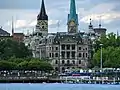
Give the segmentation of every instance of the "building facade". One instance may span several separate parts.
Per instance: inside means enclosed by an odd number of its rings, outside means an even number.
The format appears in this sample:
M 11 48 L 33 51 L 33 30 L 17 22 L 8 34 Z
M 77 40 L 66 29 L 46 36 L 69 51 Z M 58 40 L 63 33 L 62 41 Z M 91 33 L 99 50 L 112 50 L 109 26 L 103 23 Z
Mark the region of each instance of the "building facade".
M 63 72 L 66 70 L 64 69 L 79 68 L 86 68 L 89 66 L 89 62 L 91 59 L 91 51 L 92 45 L 91 38 L 92 36 L 94 40 L 96 37 L 96 35 L 94 31 L 93 27 L 91 23 L 91 21 L 90 20 L 89 31 L 88 33 L 78 31 L 78 24 L 79 26 L 78 19 L 78 14 L 76 13 L 76 9 L 75 0 L 71 0 L 70 9 L 70 14 L 68 14 L 68 20 L 67 22 L 68 32 L 62 32 L 52 33 L 48 33 L 48 17 L 46 13 L 44 2 L 44 0 L 42 0 L 41 9 L 41 10 L 38 16 L 37 17 L 37 23 L 35 32 L 34 32 L 30 35 L 26 36 L 25 41 L 24 41 L 27 46 L 29 46 L 29 49 L 31 49 L 33 53 L 33 57 L 43 59 L 43 58 L 50 59 L 51 61 L 51 63 L 56 71 Z

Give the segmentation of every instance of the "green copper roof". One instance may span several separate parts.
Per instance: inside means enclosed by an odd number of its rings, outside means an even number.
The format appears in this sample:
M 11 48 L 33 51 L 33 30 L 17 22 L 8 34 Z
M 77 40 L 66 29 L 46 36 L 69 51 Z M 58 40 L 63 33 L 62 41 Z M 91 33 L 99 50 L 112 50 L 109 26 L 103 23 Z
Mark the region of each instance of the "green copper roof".
M 73 20 L 77 23 L 75 24 L 78 24 L 78 15 L 76 13 L 76 9 L 75 0 L 71 0 L 70 9 L 70 14 L 68 14 L 68 22 L 72 20 Z

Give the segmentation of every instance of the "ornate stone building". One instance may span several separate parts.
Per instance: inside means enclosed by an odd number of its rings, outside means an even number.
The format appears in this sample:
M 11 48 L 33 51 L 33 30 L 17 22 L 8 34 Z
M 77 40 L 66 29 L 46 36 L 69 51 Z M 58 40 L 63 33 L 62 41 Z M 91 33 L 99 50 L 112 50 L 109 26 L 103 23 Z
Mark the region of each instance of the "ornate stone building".
M 87 68 L 91 59 L 91 44 L 92 46 L 91 40 L 91 38 L 92 36 L 94 40 L 96 35 L 95 33 L 92 25 L 90 21 L 89 30 L 89 32 L 87 33 L 85 33 L 78 31 L 78 24 L 79 26 L 78 19 L 78 15 L 76 12 L 75 0 L 71 0 L 70 9 L 70 14 L 68 14 L 68 20 L 67 24 L 68 28 L 68 32 L 62 32 L 52 33 L 48 33 L 48 17 L 46 13 L 44 2 L 44 0 L 42 0 L 41 9 L 41 10 L 38 16 L 37 17 L 37 23 L 35 32 L 34 32 L 30 35 L 25 37 L 25 44 L 29 46 L 29 49 L 31 49 L 33 53 L 33 57 L 38 58 L 46 58 L 51 60 L 51 63 L 56 71 L 63 72 L 66 70 L 64 69 L 77 68 Z

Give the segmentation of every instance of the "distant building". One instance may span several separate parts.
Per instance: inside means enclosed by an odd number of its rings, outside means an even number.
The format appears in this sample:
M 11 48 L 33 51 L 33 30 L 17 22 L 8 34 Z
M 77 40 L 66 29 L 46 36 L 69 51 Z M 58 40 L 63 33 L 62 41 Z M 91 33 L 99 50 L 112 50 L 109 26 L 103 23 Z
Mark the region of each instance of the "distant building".
M 14 40 L 19 42 L 23 42 L 24 40 L 24 34 L 22 33 L 15 33 L 12 35 L 13 39 Z
M 9 35 L 11 34 L 6 31 L 2 29 L 2 26 L 0 29 L 0 36 L 11 36 Z
M 14 30 L 14 23 L 12 19 L 12 34 L 13 40 L 14 40 L 18 42 L 24 42 L 24 37 L 25 37 L 24 33 L 15 33 Z

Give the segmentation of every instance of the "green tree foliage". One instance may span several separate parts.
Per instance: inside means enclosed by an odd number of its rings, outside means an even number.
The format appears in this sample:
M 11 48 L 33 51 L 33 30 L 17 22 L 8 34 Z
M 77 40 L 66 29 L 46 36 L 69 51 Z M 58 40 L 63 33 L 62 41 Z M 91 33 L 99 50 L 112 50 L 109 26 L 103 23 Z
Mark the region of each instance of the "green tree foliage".
M 119 47 L 113 48 L 115 47 L 108 47 L 105 49 L 104 47 L 102 51 L 103 55 L 102 53 L 103 59 L 102 57 L 103 63 L 103 67 L 112 68 L 112 67 L 117 68 L 119 68 L 120 66 L 120 48 Z M 100 60 L 101 56 L 100 58 L 101 54 L 101 50 L 99 50 L 94 54 L 92 64 L 95 66 L 100 66 Z
M 53 70 L 53 68 L 51 64 L 43 60 L 31 58 L 32 59 L 25 58 L 23 59 L 19 58 L 15 58 L 13 57 L 8 60 L 1 60 L 0 63 L 0 70 L 38 70 L 45 71 L 49 71 Z
M 107 34 L 109 35 L 102 35 L 100 39 L 96 40 L 95 42 L 94 49 L 95 47 L 95 52 L 100 49 L 100 44 L 104 44 L 103 47 L 103 48 L 107 48 L 108 46 L 115 47 L 120 47 L 120 36 L 117 37 L 116 34 L 112 33 Z
M 3 61 L 4 60 L 0 61 L 0 70 L 12 70 L 16 69 L 17 64 L 13 62 Z
M 101 51 L 100 44 L 103 44 L 102 49 L 102 51 L 103 55 L 102 53 L 103 59 L 102 57 L 103 61 L 103 66 L 106 67 L 112 67 L 110 68 L 115 67 L 119 67 L 120 69 L 120 36 L 117 37 L 116 34 L 112 33 L 109 34 L 105 36 L 104 34 L 99 40 L 96 41 L 94 47 L 95 49 L 93 57 L 92 64 L 94 67 L 97 66 L 101 67 L 100 66 Z
M 0 40 L 0 59 L 9 59 L 10 57 L 23 58 L 31 56 L 32 54 L 24 44 L 25 43 L 20 42 L 22 43 L 19 43 L 15 41 L 8 39 L 4 39 L 6 40 Z

